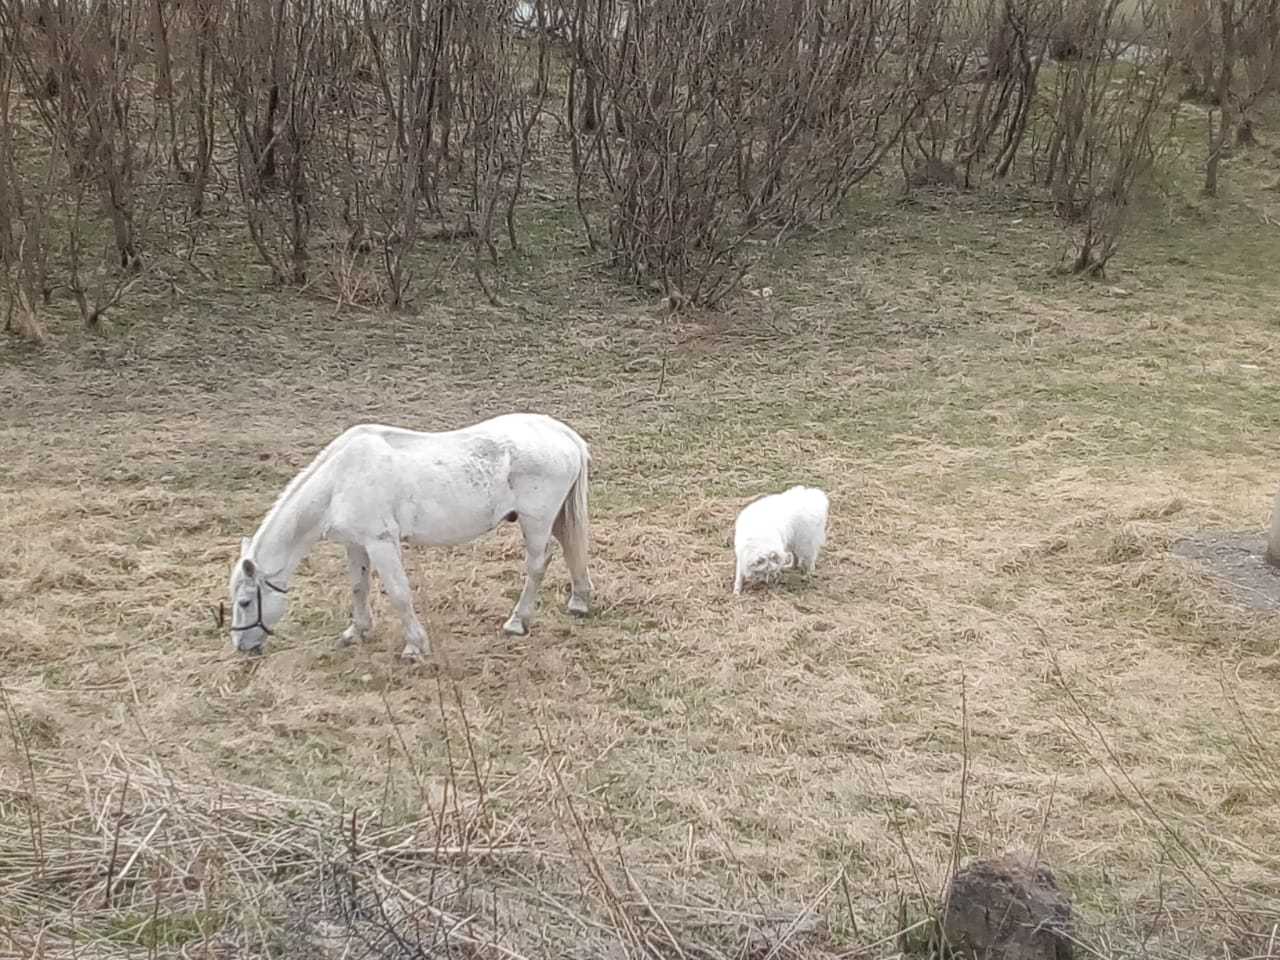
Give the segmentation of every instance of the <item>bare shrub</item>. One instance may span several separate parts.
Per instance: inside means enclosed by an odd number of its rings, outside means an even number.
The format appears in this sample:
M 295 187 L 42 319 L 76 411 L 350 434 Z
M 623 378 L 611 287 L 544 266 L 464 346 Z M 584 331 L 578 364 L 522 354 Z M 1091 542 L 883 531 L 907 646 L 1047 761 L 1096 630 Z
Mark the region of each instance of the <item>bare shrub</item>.
M 338 134 L 325 150 L 326 187 L 341 207 L 346 234 L 330 241 L 344 249 L 335 255 L 342 268 L 344 287 L 378 288 L 377 300 L 396 309 L 412 296 L 412 269 L 427 219 L 447 222 L 430 234 L 433 239 L 471 240 L 475 279 L 492 300 L 492 289 L 479 268 L 482 259 L 498 263 L 497 229 L 504 216 L 513 249 L 518 246 L 515 215 L 534 134 L 549 87 L 546 37 L 537 40 L 537 60 L 531 59 L 513 29 L 510 5 L 504 0 L 476 0 L 466 4 L 432 1 L 411 5 L 385 0 L 361 0 L 358 16 L 359 36 L 349 37 L 339 48 L 349 55 L 325 70 L 333 88 L 330 112 L 339 115 Z M 379 274 L 372 287 L 354 276 L 362 270 Z
M 1238 135 L 1248 130 L 1255 119 L 1247 115 L 1259 100 L 1275 91 L 1280 81 L 1280 3 L 1275 0 L 1236 0 L 1226 5 L 1208 0 L 1177 0 L 1171 11 L 1172 51 L 1187 82 L 1180 94 L 1182 98 L 1220 107 L 1228 90 L 1234 101 Z
M 386 289 L 381 271 L 369 268 L 368 264 L 372 243 L 366 234 L 350 234 L 346 227 L 331 216 L 326 225 L 327 241 L 321 244 L 320 254 L 323 258 L 326 278 L 331 288 L 331 295 L 339 310 L 346 306 L 369 308 L 384 304 L 386 300 Z
M 496 299 L 480 271 L 482 255 L 496 265 L 499 257 L 495 237 L 500 215 L 505 221 L 507 235 L 513 250 L 519 247 L 515 217 L 536 126 L 542 115 L 549 83 L 545 31 L 540 33 L 531 71 L 529 53 L 509 28 L 510 7 L 504 0 L 478 0 L 462 7 L 460 35 L 465 38 L 455 76 L 468 78 L 459 91 L 458 101 L 469 121 L 465 139 L 469 147 L 468 219 L 472 224 L 476 279 L 492 301 Z
M 934 5 L 878 0 L 862 3 L 821 0 L 714 2 L 693 6 L 671 0 L 623 7 L 601 1 L 590 18 L 579 3 L 574 39 L 577 76 L 585 78 L 577 103 L 569 105 L 579 189 L 597 171 L 609 195 L 608 231 L 614 263 L 635 280 L 657 279 L 670 297 L 710 306 L 734 288 L 750 262 L 744 250 L 756 240 L 774 240 L 830 216 L 851 188 L 876 169 L 912 115 L 901 81 L 913 42 L 932 35 Z M 606 109 L 615 114 L 612 126 L 600 116 Z
M 1027 137 L 1027 128 L 1037 94 L 1043 58 L 1041 40 L 1061 13 L 1056 0 L 992 0 L 978 10 L 979 29 L 988 37 L 986 61 L 971 82 L 960 84 L 941 106 L 956 118 L 946 125 L 954 138 L 951 154 L 958 169 L 963 170 L 965 184 L 986 176 L 997 180 L 1008 176 Z
M 14 96 L 15 70 L 14 46 L 17 38 L 6 30 L 0 38 L 0 269 L 4 282 L 4 329 L 26 339 L 41 341 L 46 334 L 39 314 L 46 295 L 47 245 L 47 213 L 53 181 L 53 154 L 45 152 L 47 171 L 30 170 L 19 164 L 19 118 Z
M 1118 248 L 1121 237 L 1130 222 L 1136 195 L 1150 180 L 1157 162 L 1171 142 L 1166 96 L 1174 60 L 1165 54 L 1119 38 L 1134 26 L 1120 21 L 1121 0 L 1092 0 L 1076 10 L 1075 35 L 1080 56 L 1058 63 L 1047 98 L 1042 135 L 1036 145 L 1036 165 L 1051 192 L 1056 213 L 1074 226 L 1075 250 L 1069 270 L 1100 276 Z M 1154 17 L 1152 9 L 1141 7 L 1143 17 Z
M 348 103 L 347 124 L 356 123 L 356 134 L 348 133 L 344 155 L 347 177 L 344 198 L 353 249 L 378 247 L 385 284 L 380 299 L 392 306 L 401 306 L 409 290 L 406 259 L 418 238 L 424 203 L 437 210 L 443 138 L 438 131 L 455 21 L 453 9 L 441 3 L 406 4 L 362 0 L 362 23 L 379 107 L 388 129 L 384 137 L 371 136 L 370 143 L 384 142 L 377 166 L 367 165 L 354 145 L 364 138 L 356 103 Z M 348 97 L 355 88 L 355 75 L 347 86 Z M 376 229 L 369 226 L 371 215 L 379 220 Z
M 334 286 L 339 303 L 376 302 L 395 308 L 410 300 L 428 220 L 439 222 L 432 237 L 467 241 L 469 254 L 477 282 L 494 301 L 492 274 L 504 242 L 519 249 L 519 210 L 530 168 L 566 159 L 543 149 L 562 133 L 588 243 L 607 246 L 615 267 L 634 282 L 659 286 L 673 304 L 715 305 L 773 244 L 832 217 L 848 194 L 897 150 L 908 184 L 1004 181 L 1021 162 L 1052 189 L 1059 212 L 1086 229 L 1079 269 L 1098 270 L 1110 258 L 1131 187 L 1148 171 L 1166 68 L 1148 55 L 1135 72 L 1120 53 L 1118 0 L 766 0 L 543 0 L 517 5 L 510 0 L 189 0 L 177 6 L 154 0 L 17 0 L 0 8 L 11 38 L 13 75 L 30 93 L 49 150 L 66 172 L 46 181 L 64 193 L 68 285 L 90 325 L 140 277 L 144 233 L 176 225 L 194 237 L 217 188 L 234 181 L 247 234 L 276 283 Z M 1229 44 L 1252 75 L 1247 87 L 1232 84 L 1228 57 L 1218 74 L 1237 118 L 1273 84 L 1277 0 L 1226 0 L 1249 39 Z M 21 245 L 9 226 L 7 262 L 31 254 L 33 283 L 45 292 L 42 228 L 27 217 Z M 22 178 L 9 175 L 5 203 L 31 206 L 39 181 L 24 164 Z M 91 251 L 109 238 L 114 266 L 94 282 Z M 563 117 L 546 108 L 563 83 Z M 14 310 L 34 310 L 26 293 Z
M 1170 0 L 1170 36 L 1171 52 L 1186 83 L 1179 94 L 1182 99 L 1207 102 L 1211 99 L 1214 78 L 1213 17 L 1210 0 Z
M 188 209 L 193 218 L 203 215 L 206 193 L 213 171 L 214 151 L 217 135 L 218 76 L 217 33 L 222 21 L 222 0 L 188 0 L 175 11 L 176 25 L 172 31 L 171 45 L 178 51 L 177 68 L 179 90 L 168 103 L 171 115 L 176 115 L 171 131 L 174 167 L 183 175 L 189 186 Z M 184 165 L 183 156 L 190 161 L 189 169 Z M 175 107 L 174 100 L 180 98 L 181 104 Z
M 1242 24 L 1238 16 L 1236 0 L 1221 0 L 1217 5 L 1217 55 L 1212 72 L 1211 102 L 1218 107 L 1218 120 L 1215 128 L 1213 111 L 1209 113 L 1208 124 L 1209 147 L 1205 168 L 1203 192 L 1207 197 L 1217 195 L 1220 164 L 1228 148 L 1232 117 L 1231 94 L 1235 78 L 1235 70 L 1239 54 L 1238 37 Z
M 103 0 L 85 5 L 66 0 L 46 0 L 29 8 L 20 3 L 0 5 L 12 66 L 28 90 L 40 93 L 29 101 L 45 133 L 39 151 L 46 151 L 48 176 L 59 157 L 58 173 L 73 210 L 64 218 L 67 282 L 85 324 L 92 327 L 142 278 L 144 230 L 165 203 L 163 184 L 154 183 L 158 138 L 141 107 L 135 81 L 141 64 L 141 7 L 110 4 Z M 103 239 L 104 227 L 110 238 L 102 267 L 86 261 L 86 249 Z M 27 222 L 26 248 L 43 246 L 35 237 L 45 227 Z
M 1262 100 L 1275 92 L 1280 82 L 1280 0 L 1180 0 L 1172 15 L 1173 52 L 1189 82 L 1180 94 L 1184 99 L 1200 101 L 1210 107 L 1207 124 L 1208 150 L 1204 173 L 1203 194 L 1214 197 L 1218 192 L 1221 163 L 1230 149 L 1233 132 L 1237 145 L 1247 145 L 1255 141 L 1256 109 Z
M 1050 191 L 1055 212 L 1070 224 L 1075 239 L 1071 270 L 1099 276 L 1115 253 L 1134 212 L 1133 201 L 1149 181 L 1157 162 L 1170 144 L 1168 89 L 1173 61 L 1166 50 L 1149 43 L 1165 29 L 1161 8 L 1140 3 L 1127 19 L 1120 0 L 999 0 L 969 8 L 962 0 L 950 8 L 940 41 L 950 52 L 931 61 L 932 76 L 917 84 L 920 106 L 902 147 L 908 184 L 951 182 L 972 186 L 979 179 L 1005 180 L 1023 155 L 1028 175 Z M 985 57 L 974 69 L 972 51 L 985 49 Z
M 220 72 L 225 84 L 228 120 L 236 147 L 237 177 L 247 226 L 253 243 L 276 281 L 302 285 L 307 281 L 313 207 L 311 152 L 319 121 L 323 68 L 331 39 L 332 7 L 314 0 L 276 0 L 269 4 L 245 0 L 231 0 L 229 22 L 221 29 Z
M 1260 101 L 1275 93 L 1280 84 L 1280 0 L 1261 0 L 1248 5 L 1244 13 L 1240 51 L 1243 62 L 1242 85 L 1236 111 L 1236 128 L 1235 137 L 1237 145 L 1248 145 L 1254 142 L 1254 128 L 1257 121 L 1255 110 Z
M 904 106 L 911 119 L 905 128 L 900 143 L 900 161 L 907 186 L 959 185 L 959 179 L 949 151 L 953 131 L 958 119 L 954 107 L 960 102 L 956 94 L 964 85 L 966 76 L 976 65 L 973 38 L 967 34 L 959 3 L 943 3 L 938 15 L 932 18 L 933 36 L 924 37 L 907 53 Z
M 116 8 L 101 2 L 82 14 L 70 4 L 61 5 L 50 19 L 58 58 L 60 100 L 56 116 L 61 125 L 62 140 L 77 179 L 94 181 L 109 217 L 121 269 L 137 270 L 141 254 L 135 219 L 135 198 L 139 179 L 135 151 L 139 129 L 131 125 L 135 97 L 130 82 L 137 65 L 137 25 L 128 7 Z

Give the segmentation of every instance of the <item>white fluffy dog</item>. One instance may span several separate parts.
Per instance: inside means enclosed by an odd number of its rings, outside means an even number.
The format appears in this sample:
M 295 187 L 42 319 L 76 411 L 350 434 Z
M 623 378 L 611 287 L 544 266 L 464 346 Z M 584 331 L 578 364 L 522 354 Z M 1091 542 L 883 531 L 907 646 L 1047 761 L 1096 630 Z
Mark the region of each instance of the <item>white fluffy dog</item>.
M 734 593 L 739 594 L 747 583 L 774 581 L 783 571 L 797 565 L 806 573 L 812 573 L 820 551 L 825 542 L 829 500 L 821 489 L 797 485 L 781 493 L 764 496 L 743 507 L 735 523 L 735 551 L 737 560 Z

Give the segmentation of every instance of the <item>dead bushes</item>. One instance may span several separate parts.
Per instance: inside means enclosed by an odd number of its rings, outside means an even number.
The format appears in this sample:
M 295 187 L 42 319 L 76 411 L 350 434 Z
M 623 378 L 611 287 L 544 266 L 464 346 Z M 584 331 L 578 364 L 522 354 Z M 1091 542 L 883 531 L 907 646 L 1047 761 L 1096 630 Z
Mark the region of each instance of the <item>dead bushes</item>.
M 1163 111 L 1172 61 L 1166 56 L 1153 57 L 1139 50 L 1127 59 L 1105 52 L 1120 0 L 1094 5 L 1079 34 L 1087 39 L 1082 56 L 1063 63 L 1055 75 L 1049 112 L 1036 152 L 1058 215 L 1074 226 L 1075 251 L 1070 263 L 1071 272 L 1100 276 L 1118 248 L 1139 191 L 1150 182 L 1155 167 L 1170 143 L 1167 111 Z
M 697 5 L 663 0 L 633 5 L 602 3 L 577 20 L 569 113 L 580 194 L 595 175 L 606 185 L 608 243 L 614 262 L 635 279 L 657 279 L 669 297 L 712 305 L 734 288 L 750 261 L 747 250 L 829 217 L 851 188 L 877 169 L 910 115 L 902 82 L 905 60 L 899 51 L 916 49 L 932 24 L 928 14 L 913 19 L 911 5 L 891 0 L 794 0 L 782 4 L 758 0 L 719 0 Z M 591 214 L 583 210 L 591 234 Z
M 972 188 L 1017 177 L 1048 194 L 1075 239 L 1073 269 L 1098 274 L 1115 254 L 1135 196 L 1157 165 L 1166 139 L 1171 65 L 1189 64 L 1222 104 L 1207 176 L 1212 187 L 1231 122 L 1242 140 L 1252 136 L 1252 108 L 1276 83 L 1280 0 L 1228 0 L 1212 10 L 1193 3 L 1122 11 L 1117 0 L 680 0 L 190 0 L 172 6 L 146 0 L 17 0 L 0 8 L 0 209 L 7 327 L 38 337 L 43 303 L 65 287 L 90 327 L 148 273 L 188 270 L 213 216 L 236 218 L 274 282 L 315 289 L 339 302 L 401 307 L 415 299 L 418 277 L 467 259 L 478 284 L 496 301 L 493 268 L 520 247 L 520 210 L 531 170 L 539 170 L 538 195 L 569 188 L 590 246 L 605 249 L 618 274 L 659 289 L 675 304 L 715 305 L 734 289 L 754 261 L 784 239 L 833 217 L 850 191 L 896 157 L 909 184 Z M 1221 22 L 1210 43 L 1193 26 Z M 423 243 L 428 237 L 463 243 L 452 250 Z M 1176 25 L 1172 47 L 1158 39 Z

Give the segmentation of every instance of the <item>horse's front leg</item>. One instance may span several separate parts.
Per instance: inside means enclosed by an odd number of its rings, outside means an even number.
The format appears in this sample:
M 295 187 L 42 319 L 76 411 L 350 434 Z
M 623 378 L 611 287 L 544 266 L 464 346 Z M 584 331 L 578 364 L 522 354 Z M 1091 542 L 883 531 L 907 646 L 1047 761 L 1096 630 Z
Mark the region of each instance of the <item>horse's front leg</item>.
M 366 550 L 359 545 L 351 544 L 347 546 L 347 559 L 352 588 L 352 608 L 351 623 L 340 636 L 338 645 L 343 646 L 365 639 L 372 629 L 373 619 L 369 603 L 370 591 L 370 558 Z
M 548 561 L 547 550 L 550 537 L 550 524 L 543 525 L 526 522 L 523 516 L 521 520 L 526 550 L 526 576 L 523 590 L 511 615 L 503 627 L 504 633 L 514 636 L 527 636 L 532 620 L 533 610 Z
M 402 565 L 400 545 L 397 540 L 380 540 L 367 546 L 367 554 L 382 580 L 388 597 L 404 625 L 406 642 L 401 657 L 412 658 L 430 654 L 430 645 L 425 629 L 414 611 L 410 586 Z

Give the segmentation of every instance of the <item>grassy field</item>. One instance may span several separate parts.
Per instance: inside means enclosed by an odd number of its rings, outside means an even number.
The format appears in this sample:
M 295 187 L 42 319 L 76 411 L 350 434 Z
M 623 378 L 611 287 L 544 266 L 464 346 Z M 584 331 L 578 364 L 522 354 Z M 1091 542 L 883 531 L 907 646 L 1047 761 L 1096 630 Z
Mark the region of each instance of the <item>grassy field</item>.
M 926 901 L 941 891 L 951 859 L 1038 848 L 1076 902 L 1086 955 L 1245 956 L 1280 918 L 1280 777 L 1275 773 L 1280 630 L 1274 616 L 1237 607 L 1214 581 L 1167 550 L 1176 537 L 1204 528 L 1262 528 L 1277 481 L 1280 210 L 1272 155 L 1261 149 L 1230 162 L 1218 202 L 1175 183 L 1102 283 L 1052 276 L 1062 236 L 1041 205 L 1006 196 L 892 198 L 892 183 L 864 190 L 841 226 L 792 249 L 722 313 L 667 316 L 653 297 L 616 286 L 581 242 L 570 204 L 545 203 L 523 218 L 533 253 L 508 258 L 497 308 L 443 267 L 411 314 L 388 317 L 270 288 L 233 225 L 209 249 L 210 281 L 133 295 L 103 337 L 57 322 L 48 348 L 0 344 L 0 660 L 8 721 L 0 772 L 0 954 L 86 937 L 98 950 L 206 957 L 213 942 L 278 944 L 265 930 L 317 889 L 317 875 L 282 862 L 281 822 L 325 823 L 343 810 L 414 847 L 468 875 L 470 916 L 505 945 L 478 956 L 611 955 L 606 942 L 663 941 L 662 927 L 710 943 L 749 917 L 813 906 L 827 923 L 812 952 L 920 950 Z M 529 638 L 499 635 L 522 576 L 519 534 L 510 527 L 463 549 L 407 551 L 410 577 L 438 654 L 432 665 L 405 666 L 395 617 L 378 598 L 376 638 L 355 650 L 334 648 L 350 603 L 340 549 L 322 545 L 302 568 L 281 634 L 261 659 L 237 657 L 211 619 L 237 550 L 289 478 L 344 426 L 371 420 L 442 430 L 507 410 L 540 410 L 571 422 L 591 443 L 595 616 L 577 623 L 563 611 L 568 573 L 555 558 Z M 733 598 L 732 519 L 749 498 L 794 482 L 824 485 L 833 502 L 828 546 L 814 580 Z M 272 822 L 261 843 L 232 841 L 215 814 L 221 805 Z

